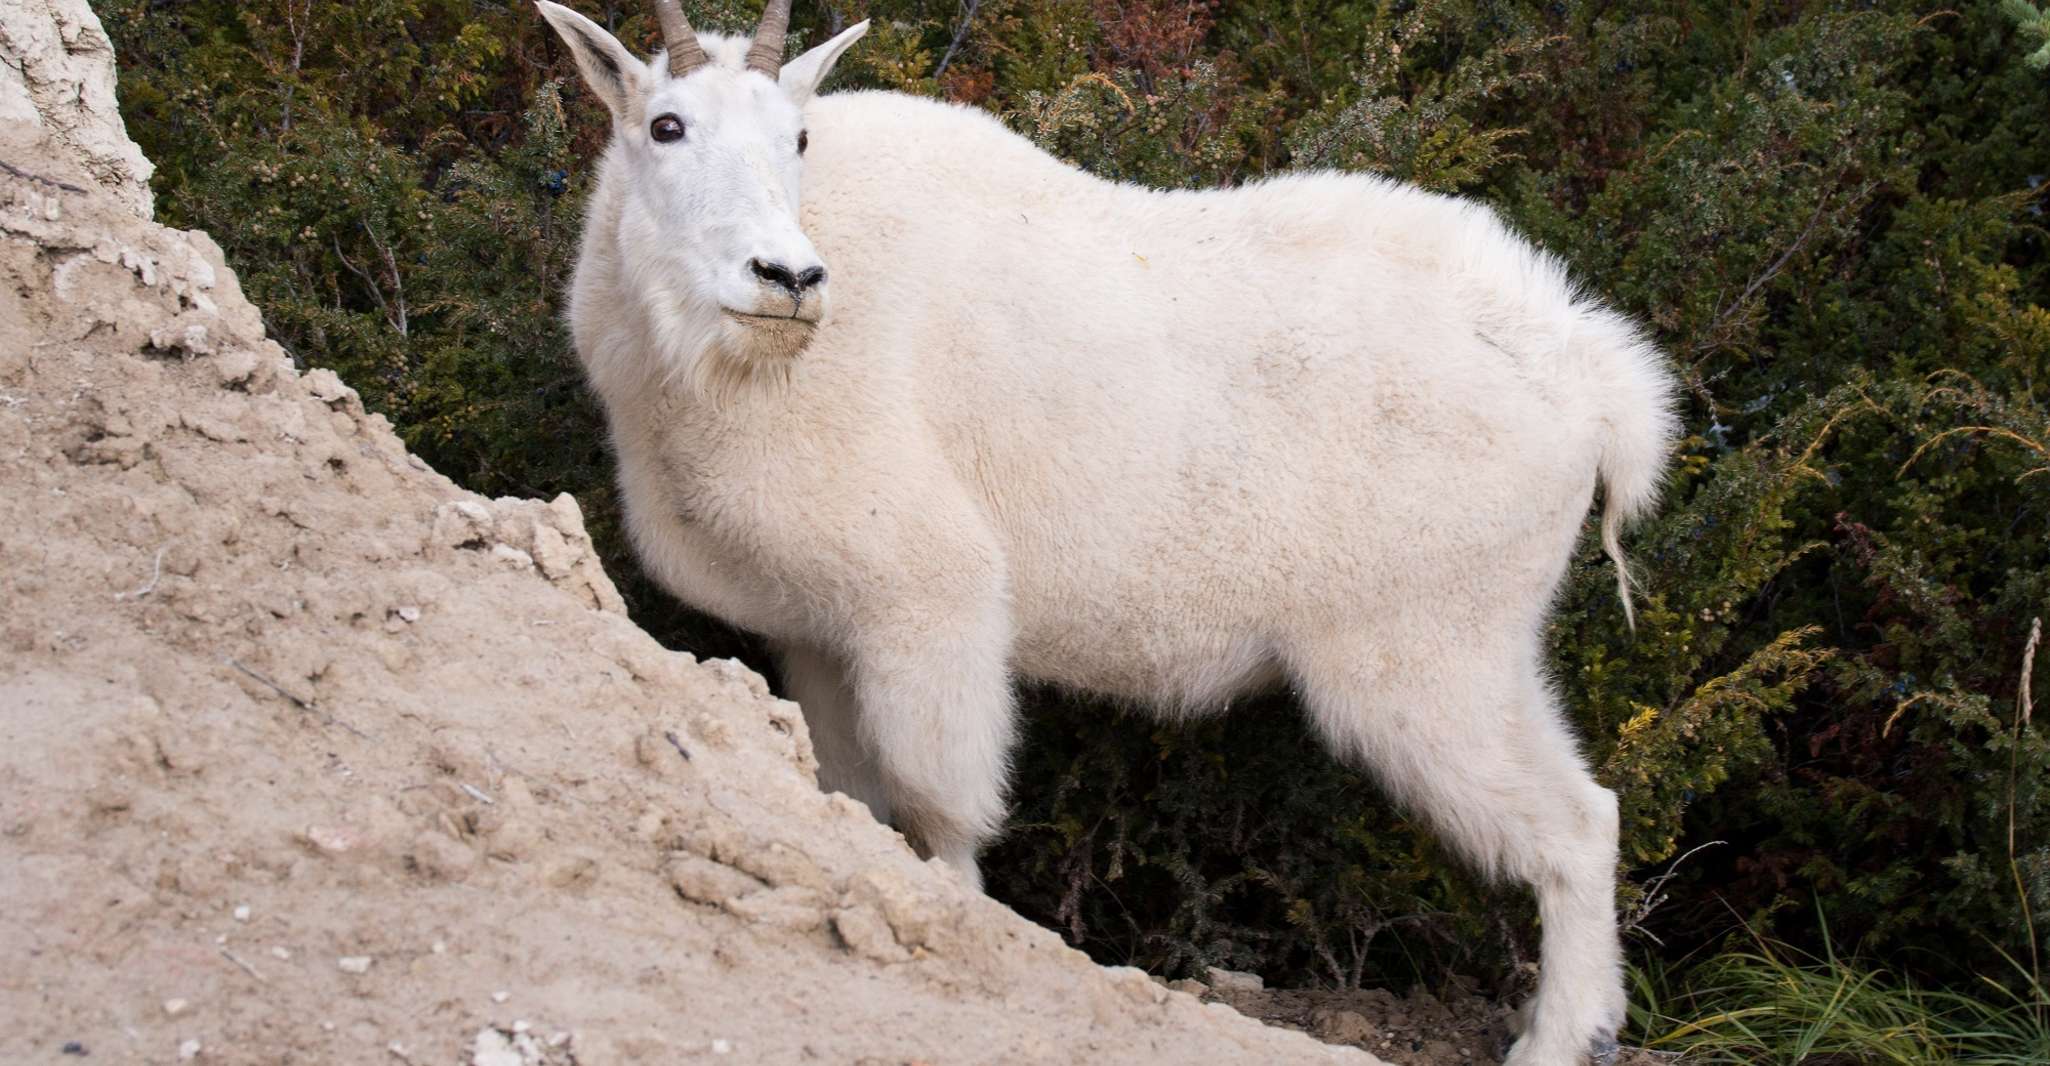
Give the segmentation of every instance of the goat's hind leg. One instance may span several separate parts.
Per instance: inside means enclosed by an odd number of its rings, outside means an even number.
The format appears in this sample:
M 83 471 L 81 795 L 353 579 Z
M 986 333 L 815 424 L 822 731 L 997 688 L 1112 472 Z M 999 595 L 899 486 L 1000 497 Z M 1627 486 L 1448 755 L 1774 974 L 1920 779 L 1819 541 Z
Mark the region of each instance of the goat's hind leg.
M 1339 755 L 1366 763 L 1393 797 L 1423 818 L 1443 840 L 1490 876 L 1509 875 L 1532 886 L 1542 921 L 1540 977 L 1528 1024 L 1504 1066 L 1574 1066 L 1607 1060 L 1624 1017 L 1621 951 L 1613 904 L 1619 825 L 1614 795 L 1592 779 L 1528 654 L 1481 655 L 1470 646 L 1453 654 L 1406 657 L 1356 642 L 1340 642 L 1303 654 L 1292 664 L 1312 716 Z

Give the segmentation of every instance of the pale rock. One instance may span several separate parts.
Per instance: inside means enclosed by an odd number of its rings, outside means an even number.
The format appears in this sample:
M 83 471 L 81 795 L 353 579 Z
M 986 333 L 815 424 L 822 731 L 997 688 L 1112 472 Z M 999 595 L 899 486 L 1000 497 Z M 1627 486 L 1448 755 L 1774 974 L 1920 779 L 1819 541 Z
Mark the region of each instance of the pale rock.
M 532 558 L 544 575 L 553 580 L 559 580 L 570 576 L 578 556 L 563 536 L 552 526 L 535 519 L 532 531 Z
M 1210 987 L 1222 991 L 1232 991 L 1236 992 L 1257 991 L 1264 989 L 1264 980 L 1257 974 L 1229 970 L 1217 967 L 1208 967 L 1206 973 Z
M 316 398 L 331 405 L 348 401 L 357 398 L 356 391 L 343 383 L 335 372 L 327 368 L 317 368 L 307 372 L 301 380 L 307 391 Z
M 225 386 L 239 385 L 250 380 L 256 373 L 259 367 L 257 352 L 245 347 L 238 347 L 219 352 L 211 362 L 216 378 Z
M 898 943 L 890 926 L 876 907 L 865 904 L 841 907 L 833 912 L 831 918 L 833 928 L 845 945 L 856 954 L 879 962 L 890 963 L 908 961 L 911 953 Z
M 675 892 L 683 898 L 694 902 L 723 907 L 735 898 L 764 889 L 763 882 L 732 867 L 695 854 L 682 852 L 671 855 L 664 865 L 664 875 Z
M 453 500 L 437 506 L 434 512 L 431 537 L 432 543 L 443 548 L 480 547 L 493 539 L 495 523 L 491 511 L 473 500 Z
M 526 1066 L 526 1059 L 514 1044 L 510 1036 L 491 1026 L 479 1030 L 474 1038 L 469 1066 Z
M 496 561 L 517 569 L 527 569 L 534 567 L 534 558 L 526 552 L 504 543 L 498 543 L 493 545 L 490 555 Z

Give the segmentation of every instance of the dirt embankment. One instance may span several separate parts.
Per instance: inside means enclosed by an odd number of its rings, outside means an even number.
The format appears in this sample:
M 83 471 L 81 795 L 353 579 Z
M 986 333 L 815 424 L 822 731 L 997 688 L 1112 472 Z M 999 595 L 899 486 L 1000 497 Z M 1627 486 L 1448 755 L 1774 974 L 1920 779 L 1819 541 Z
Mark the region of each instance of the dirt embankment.
M 850 800 L 818 793 L 802 718 L 745 669 L 665 651 L 628 621 L 585 536 L 575 501 L 482 500 L 425 468 L 333 373 L 294 371 L 206 237 L 149 223 L 145 162 L 118 125 L 107 40 L 83 0 L 17 0 L 0 8 L 0 548 L 0 1017 L 0 1061 L 626 1064 L 715 1057 L 758 1062 L 1374 1062 L 1163 988 L 1136 971 L 1105 970 L 915 856 Z

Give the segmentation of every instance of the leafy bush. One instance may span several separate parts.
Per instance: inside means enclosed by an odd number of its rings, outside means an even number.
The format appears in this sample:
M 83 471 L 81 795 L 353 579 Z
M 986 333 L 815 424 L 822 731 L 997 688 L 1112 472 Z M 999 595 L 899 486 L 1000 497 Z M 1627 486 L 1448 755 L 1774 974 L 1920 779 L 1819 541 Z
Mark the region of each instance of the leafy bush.
M 1375 171 L 1487 200 L 1615 303 L 1653 325 L 1687 382 L 1689 427 L 1663 513 L 1633 537 L 1645 598 L 1636 635 L 1625 632 L 1605 562 L 1586 544 L 1560 597 L 1552 665 L 1601 777 L 1623 796 L 1626 896 L 1651 959 L 1722 943 L 1742 923 L 1817 948 L 1819 914 L 1897 971 L 1938 982 L 2043 954 L 2035 915 L 2050 912 L 2050 745 L 2017 719 L 2028 625 L 2050 603 L 2050 317 L 2039 190 L 2050 166 L 2045 77 L 2026 62 L 2043 37 L 2032 4 L 1977 2 L 1932 12 L 1898 2 L 1747 5 L 1474 0 L 968 0 L 831 1 L 797 14 L 809 40 L 861 16 L 877 20 L 838 81 L 955 98 L 991 109 L 1046 148 L 1104 176 L 1178 188 L 1229 185 L 1301 165 Z M 436 466 L 484 493 L 576 491 L 639 619 L 667 640 L 703 653 L 757 655 L 746 638 L 675 607 L 639 577 L 619 535 L 602 425 L 558 322 L 589 167 L 607 124 L 527 5 L 471 0 L 202 0 L 176 5 L 117 0 L 101 7 L 119 45 L 129 126 L 157 164 L 161 214 L 213 232 L 294 357 L 336 367 Z M 987 871 L 999 895 L 1103 957 L 1175 972 L 1220 962 L 1291 982 L 1398 982 L 1455 969 L 1513 976 L 1528 950 L 1514 896 L 1471 883 L 1360 776 L 1326 759 L 1281 696 L 1181 729 L 1162 728 L 1072 695 L 1035 691 L 1013 826 Z M 657 37 L 644 5 L 584 0 L 582 8 L 642 47 Z M 700 25 L 746 27 L 754 5 L 721 0 L 691 8 Z M 1682 853 L 1710 841 L 1649 897 L 1638 887 Z

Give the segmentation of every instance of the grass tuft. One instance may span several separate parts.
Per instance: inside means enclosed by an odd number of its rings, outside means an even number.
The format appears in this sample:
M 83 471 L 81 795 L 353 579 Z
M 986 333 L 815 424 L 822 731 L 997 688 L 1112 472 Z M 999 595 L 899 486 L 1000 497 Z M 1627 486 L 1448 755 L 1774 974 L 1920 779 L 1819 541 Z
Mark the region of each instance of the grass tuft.
M 2012 959 L 2013 975 L 2006 981 L 1983 975 L 1978 990 L 1938 991 L 1921 988 L 1889 971 L 1834 955 L 1808 956 L 1786 945 L 1758 939 L 1755 950 L 1725 953 L 1676 975 L 1674 968 L 1634 969 L 1632 1024 L 1644 1048 L 1678 1054 L 1680 1063 L 1758 1066 L 1944 1066 L 2039 1066 L 2050 1061 L 2050 1000 L 2041 981 Z

